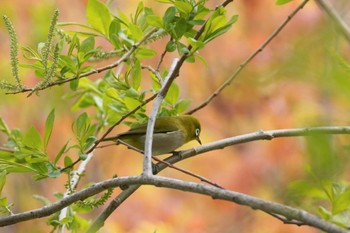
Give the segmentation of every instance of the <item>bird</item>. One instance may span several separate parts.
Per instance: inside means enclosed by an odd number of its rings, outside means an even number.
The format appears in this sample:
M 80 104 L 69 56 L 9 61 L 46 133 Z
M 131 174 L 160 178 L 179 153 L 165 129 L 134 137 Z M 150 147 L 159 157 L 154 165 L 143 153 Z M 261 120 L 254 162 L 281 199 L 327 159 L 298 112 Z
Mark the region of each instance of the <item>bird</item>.
M 174 152 L 178 148 L 190 141 L 195 140 L 200 144 L 202 144 L 200 138 L 201 126 L 199 121 L 196 117 L 189 115 L 183 115 L 179 116 L 175 116 L 161 117 L 156 118 L 153 135 L 152 150 L 152 155 L 160 155 L 169 153 Z M 119 134 L 115 136 L 105 138 L 101 141 L 114 141 L 118 142 L 118 140 L 122 141 L 127 145 L 142 151 L 144 151 L 144 146 L 146 137 L 147 123 L 145 123 L 134 127 L 127 131 Z

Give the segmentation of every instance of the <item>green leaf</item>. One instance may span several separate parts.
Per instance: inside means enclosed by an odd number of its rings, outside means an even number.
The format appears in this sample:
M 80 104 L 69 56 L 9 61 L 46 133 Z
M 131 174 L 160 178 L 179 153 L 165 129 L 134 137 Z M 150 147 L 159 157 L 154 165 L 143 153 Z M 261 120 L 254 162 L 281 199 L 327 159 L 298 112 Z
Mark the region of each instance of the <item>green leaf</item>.
M 176 50 L 177 46 L 176 42 L 175 42 L 171 40 L 169 41 L 168 42 L 166 46 L 166 51 L 168 52 L 172 52 Z
M 154 50 L 149 48 L 143 47 L 141 47 L 136 50 L 136 57 L 139 59 L 148 59 L 153 57 L 158 53 Z
M 69 142 L 67 142 L 60 150 L 56 156 L 54 160 L 54 164 L 58 164 L 57 163 L 61 157 L 66 151 L 67 146 Z
M 118 36 L 121 30 L 121 25 L 119 20 L 114 18 L 110 25 L 109 30 L 109 40 L 110 40 L 114 47 L 118 49 L 121 48 L 121 44 L 119 40 Z
M 187 2 L 177 1 L 175 1 L 174 4 L 176 8 L 177 8 L 179 12 L 186 14 L 184 15 L 189 15 L 192 11 L 193 8 L 191 4 Z
M 94 136 L 89 136 L 85 142 L 83 149 L 83 150 L 87 150 L 95 143 L 96 139 L 96 137 Z
M 70 84 L 70 86 L 71 90 L 76 91 L 79 85 L 79 80 L 81 79 L 75 79 L 69 82 Z
M 160 16 L 152 15 L 148 15 L 146 18 L 146 20 L 148 24 L 157 28 L 163 28 L 164 26 L 162 18 L 158 17 Z
M 95 29 L 103 34 L 108 36 L 109 34 L 109 27 L 113 19 L 112 15 L 110 11 L 106 5 L 101 2 L 97 0 L 89 0 L 87 6 L 86 15 L 88 23 Z
M 168 28 L 170 23 L 171 24 L 174 21 L 176 13 L 176 8 L 174 7 L 169 7 L 166 11 L 163 17 L 164 25 L 165 23 L 165 28 Z
M 174 36 L 173 34 L 174 38 L 179 39 L 184 35 L 188 28 L 188 23 L 186 19 L 182 18 L 180 18 L 176 24 L 174 30 L 175 34 Z
M 12 133 L 11 132 L 4 120 L 0 117 L 0 131 L 3 132 L 8 136 Z
M 196 40 L 193 38 L 189 38 L 188 41 L 191 46 L 192 46 L 194 50 L 196 50 L 200 49 L 204 47 L 204 42 L 197 40 Z
M 2 190 L 6 182 L 6 178 L 7 172 L 8 171 L 4 170 L 0 172 L 0 195 L 1 197 Z
M 23 142 L 26 146 L 40 150 L 42 149 L 42 145 L 43 145 L 41 137 L 39 133 L 36 128 L 32 127 L 25 133 L 24 137 Z
M 127 110 L 132 110 L 139 106 L 141 103 L 141 102 L 135 99 L 129 97 L 125 97 L 124 100 L 124 102 L 126 106 L 129 109 Z
M 142 31 L 137 25 L 133 24 L 129 24 L 128 27 L 129 31 L 131 35 L 131 37 L 134 41 L 138 41 L 142 39 L 143 37 L 143 33 Z
M 92 50 L 93 50 L 95 45 L 95 41 L 94 37 L 89 37 L 86 39 L 81 43 L 79 51 L 80 51 L 86 54 L 87 53 Z
M 179 98 L 180 92 L 180 90 L 177 84 L 176 83 L 172 83 L 172 85 L 171 85 L 167 94 L 165 98 L 165 101 L 171 104 L 171 105 L 175 105 Z
M 73 165 L 73 163 L 72 159 L 68 156 L 67 155 L 64 159 L 64 166 L 67 167 L 71 165 L 72 163 Z
M 44 150 L 46 151 L 47 146 L 50 138 L 51 136 L 52 131 L 55 117 L 55 109 L 53 109 L 49 114 L 47 118 L 45 123 L 44 140 Z
M 142 76 L 141 71 L 141 66 L 139 61 L 137 59 L 132 67 L 131 72 L 132 78 L 132 82 L 131 84 L 134 89 L 137 90 L 140 88 Z
M 226 24 L 226 18 L 223 16 L 219 16 L 214 19 L 213 20 L 212 22 L 210 31 L 208 31 L 208 34 L 207 34 L 205 39 L 204 42 L 207 43 L 223 34 L 229 30 L 232 26 L 238 19 L 238 15 L 234 15 Z
M 276 0 L 276 5 L 282 5 L 290 2 L 294 0 Z
M 76 133 L 79 138 L 80 138 L 84 135 L 89 124 L 88 120 L 88 116 L 87 113 L 83 112 L 85 113 L 80 114 L 77 119 L 76 122 Z
M 178 114 L 181 113 L 182 113 L 188 108 L 192 101 L 189 99 L 185 99 L 178 101 L 175 106 L 175 109 Z

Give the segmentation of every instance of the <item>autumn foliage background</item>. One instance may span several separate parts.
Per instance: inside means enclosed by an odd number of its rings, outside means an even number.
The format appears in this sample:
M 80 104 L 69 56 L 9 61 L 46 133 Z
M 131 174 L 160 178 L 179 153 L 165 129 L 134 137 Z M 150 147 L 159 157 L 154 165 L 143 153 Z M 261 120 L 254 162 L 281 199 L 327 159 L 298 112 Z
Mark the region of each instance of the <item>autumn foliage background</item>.
M 324 13 L 311 1 L 288 25 L 244 70 L 233 83 L 229 86 L 210 104 L 195 114 L 202 123 L 202 143 L 209 142 L 227 137 L 260 130 L 326 125 L 349 125 L 350 81 L 349 70 L 334 61 L 335 50 L 349 59 L 349 45 L 336 31 Z M 142 187 L 115 212 L 101 232 L 105 233 L 114 232 L 230 232 L 309 233 L 317 231 L 310 228 L 284 224 L 267 214 L 230 203 L 214 200 L 199 195 L 152 187 Z M 306 140 L 302 138 L 285 138 L 276 140 L 254 142 L 207 153 L 187 160 L 177 165 L 203 176 L 229 189 L 266 199 L 297 206 L 295 200 L 290 198 L 288 188 L 291 183 L 306 176 L 306 169 L 315 157 L 309 154 Z M 201 103 L 219 87 L 233 72 L 282 22 L 300 1 L 277 7 L 273 1 L 236 1 L 227 7 L 229 15 L 238 14 L 239 20 L 230 31 L 207 45 L 200 53 L 208 63 L 185 64 L 177 80 L 181 88 L 181 96 L 192 99 L 192 108 Z M 74 140 L 71 128 L 73 116 L 80 114 L 67 108 L 72 100 L 62 98 L 69 89 L 67 84 L 42 91 L 28 98 L 25 94 L 7 95 L 0 93 L 0 114 L 11 127 L 26 129 L 33 125 L 40 129 L 52 108 L 56 108 L 56 120 L 49 150 L 55 153 L 70 138 Z M 65 0 L 46 1 L 32 0 L 0 0 L 0 15 L 9 15 L 15 27 L 21 44 L 34 46 L 45 39 L 51 15 L 55 8 L 60 10 L 60 21 L 85 22 L 86 1 L 80 0 L 71 1 Z M 98 182 L 113 176 L 138 175 L 142 170 L 142 158 L 138 153 L 119 147 L 100 149 L 89 166 L 79 188 L 89 182 Z M 32 197 L 36 194 L 44 195 L 52 202 L 56 201 L 53 193 L 65 191 L 65 177 L 34 182 L 27 174 L 10 175 L 3 193 L 15 204 L 13 211 L 20 212 L 41 207 L 42 203 Z M 9 41 L 3 22 L 0 26 L 0 61 L 1 79 L 11 79 L 11 71 L 9 63 Z M 48 232 L 49 228 L 41 218 L 7 227 L 4 232 Z M 113 1 L 110 9 L 121 8 L 127 16 L 133 11 L 138 1 Z M 347 145 L 349 136 L 336 137 L 346 149 L 336 152 L 344 162 L 342 171 L 349 167 Z M 21 68 L 21 76 L 27 85 L 34 85 L 37 80 L 31 72 Z M 190 180 L 194 179 L 171 169 L 166 169 L 161 175 Z M 165 8 L 157 2 L 149 0 L 143 3 L 162 13 Z M 350 2 L 345 1 L 334 1 L 342 13 L 350 9 Z M 84 216 L 91 219 L 100 212 L 101 208 Z M 304 204 L 300 206 L 316 211 L 318 207 Z M 208 4 L 214 6 L 221 2 L 212 0 Z M 118 127 L 115 132 L 122 132 L 127 127 Z M 343 179 L 349 178 L 349 174 L 341 172 Z M 350 22 L 350 14 L 344 16 Z M 148 61 L 153 65 L 157 59 Z M 193 143 L 185 148 L 197 145 Z

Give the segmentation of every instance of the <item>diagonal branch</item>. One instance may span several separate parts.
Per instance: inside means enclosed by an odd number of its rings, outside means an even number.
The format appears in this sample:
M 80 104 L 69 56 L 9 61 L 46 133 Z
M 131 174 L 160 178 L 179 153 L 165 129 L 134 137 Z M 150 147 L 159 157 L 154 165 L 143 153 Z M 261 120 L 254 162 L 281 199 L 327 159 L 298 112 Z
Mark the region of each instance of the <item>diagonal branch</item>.
M 326 0 L 315 0 L 315 1 L 323 11 L 325 11 L 331 19 L 335 24 L 336 26 L 340 31 L 349 43 L 350 41 L 350 29 L 346 22 L 344 21 L 338 13 L 336 9 Z
M 304 7 L 309 0 L 304 0 L 291 14 L 287 16 L 286 20 L 264 41 L 261 46 L 254 51 L 244 62 L 240 64 L 238 68 L 235 71 L 218 89 L 201 104 L 195 108 L 187 112 L 186 114 L 192 114 L 197 111 L 203 108 L 207 105 L 216 97 L 228 86 L 232 83 L 232 82 L 240 73 L 247 65 L 250 61 L 254 59 L 259 53 L 263 51 L 266 46 L 275 38 L 295 15 Z

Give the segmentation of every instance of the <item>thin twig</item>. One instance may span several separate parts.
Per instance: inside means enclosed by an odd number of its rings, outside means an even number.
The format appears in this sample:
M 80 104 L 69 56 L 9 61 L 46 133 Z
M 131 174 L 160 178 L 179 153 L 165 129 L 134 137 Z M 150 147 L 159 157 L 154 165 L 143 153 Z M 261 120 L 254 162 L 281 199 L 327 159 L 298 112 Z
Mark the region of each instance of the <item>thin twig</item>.
M 156 69 L 159 73 L 160 70 L 160 67 L 163 61 L 166 54 L 167 54 L 167 50 L 164 50 L 162 54 L 161 55 L 160 59 L 156 67 Z
M 234 73 L 210 96 L 201 104 L 195 108 L 187 112 L 186 114 L 192 114 L 197 111 L 203 108 L 207 105 L 216 97 L 228 86 L 232 83 L 232 82 L 240 73 L 252 59 L 256 57 L 259 53 L 263 51 L 266 46 L 273 40 L 288 23 L 305 5 L 309 0 L 304 0 L 291 14 L 287 16 L 286 20 L 264 41 L 261 46 L 254 51 L 243 63 L 241 63 Z
M 12 153 L 16 152 L 16 150 L 12 148 L 2 147 L 0 147 L 0 151 L 11 152 Z
M 141 68 L 146 69 L 153 73 L 157 79 L 160 84 L 161 86 L 163 82 L 163 81 L 161 76 L 158 70 L 157 70 L 150 66 L 146 65 L 141 65 Z
M 185 174 L 189 175 L 198 179 L 201 181 L 211 185 L 215 187 L 224 189 L 224 187 L 223 187 L 218 184 L 213 182 L 206 178 L 202 176 L 200 176 L 184 169 L 178 167 L 166 161 L 160 159 L 154 156 L 152 158 L 158 162 L 166 165 L 166 166 L 179 171 Z

